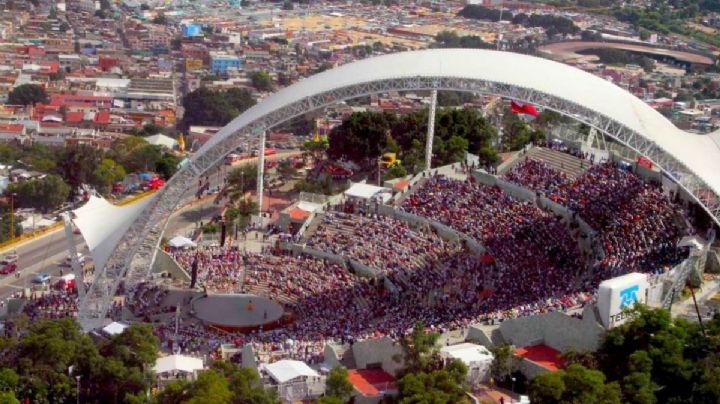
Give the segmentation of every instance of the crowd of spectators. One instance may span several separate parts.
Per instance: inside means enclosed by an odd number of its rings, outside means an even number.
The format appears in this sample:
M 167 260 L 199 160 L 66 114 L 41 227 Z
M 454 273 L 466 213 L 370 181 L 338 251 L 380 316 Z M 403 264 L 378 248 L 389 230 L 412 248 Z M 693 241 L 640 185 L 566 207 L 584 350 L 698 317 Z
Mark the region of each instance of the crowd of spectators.
M 401 221 L 383 216 L 328 212 L 306 245 L 347 258 L 379 270 L 377 278 L 356 275 L 349 266 L 309 257 L 250 253 L 227 247 L 204 247 L 170 251 L 174 259 L 189 272 L 196 268 L 198 282 L 207 292 L 255 294 L 280 302 L 293 320 L 279 327 L 246 334 L 216 332 L 194 321 L 184 321 L 176 332 L 171 314 L 176 307 L 166 302 L 167 288 L 150 282 L 138 284 L 131 292 L 130 309 L 137 318 L 156 323 L 156 332 L 166 349 L 189 353 L 214 352 L 222 343 L 250 342 L 262 360 L 283 356 L 315 363 L 323 361 L 323 348 L 328 341 L 354 341 L 385 336 L 396 338 L 409 332 L 419 320 L 437 332 L 461 328 L 480 321 L 494 321 L 551 311 L 564 311 L 587 303 L 600 280 L 631 271 L 651 272 L 680 258 L 674 244 L 682 232 L 675 219 L 674 207 L 656 186 L 644 182 L 633 173 L 609 163 L 597 164 L 573 181 L 540 161 L 527 159 L 505 175 L 505 179 L 538 192 L 578 214 L 596 231 L 604 256 L 590 256 L 582 251 L 571 221 L 539 208 L 534 201 L 521 201 L 503 192 L 501 188 L 437 175 L 430 178 L 402 203 L 401 210 L 445 225 L 472 238 L 487 250 L 482 255 L 467 250 L 461 242 L 445 242 L 430 230 L 418 230 Z M 70 290 L 32 298 L 23 309 L 32 318 L 74 315 L 77 310 L 76 296 Z M 577 279 L 589 268 L 594 268 L 592 281 L 581 285 Z
M 414 229 L 405 222 L 385 216 L 374 214 L 368 217 L 340 212 L 327 212 L 322 218 L 320 225 L 311 236 L 307 242 L 307 246 L 320 250 L 352 259 L 377 270 L 383 275 L 389 273 L 408 268 L 418 269 L 423 266 L 426 261 L 432 261 L 437 259 L 444 249 L 444 241 L 432 232 L 424 232 Z
M 23 308 L 23 313 L 29 317 L 32 322 L 41 319 L 52 319 L 75 316 L 78 310 L 77 303 L 78 296 L 75 289 L 65 289 L 61 290 L 53 290 L 45 292 L 36 291 L 31 293 Z
M 596 263 L 593 277 L 594 283 L 625 273 L 634 271 L 653 273 L 663 272 L 682 260 L 682 255 L 676 244 L 685 232 L 678 214 L 681 209 L 674 205 L 658 185 L 643 180 L 630 170 L 611 162 L 593 165 L 582 175 L 572 181 L 545 163 L 530 159 L 517 165 L 505 175 L 505 179 L 532 190 L 543 193 L 550 199 L 566 207 L 586 221 L 598 234 L 598 243 L 605 255 Z M 545 181 L 543 177 L 560 179 L 556 181 Z

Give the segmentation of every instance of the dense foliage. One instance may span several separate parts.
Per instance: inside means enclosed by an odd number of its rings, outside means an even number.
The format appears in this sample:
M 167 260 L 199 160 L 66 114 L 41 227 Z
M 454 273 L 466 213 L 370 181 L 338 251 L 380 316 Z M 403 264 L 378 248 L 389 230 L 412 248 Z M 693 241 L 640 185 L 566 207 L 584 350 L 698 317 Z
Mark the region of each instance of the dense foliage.
M 368 112 L 354 113 L 344 120 L 342 124 L 334 128 L 330 133 L 328 155 L 334 159 L 345 158 L 369 165 L 384 152 L 396 152 L 404 167 L 410 172 L 415 172 L 422 168 L 427 127 L 427 110 L 402 115 Z M 496 137 L 495 128 L 475 109 L 442 109 L 437 112 L 435 132 L 433 143 L 433 165 L 442 165 L 462 160 L 466 152 L 480 155 L 484 161 L 490 163 L 496 161 L 497 156 L 491 144 Z
M 238 115 L 255 104 L 255 102 L 250 91 L 246 89 L 234 88 L 224 91 L 214 91 L 202 87 L 186 95 L 183 101 L 185 112 L 182 123 L 186 127 L 194 125 L 224 126 Z
M 210 370 L 200 373 L 197 380 L 193 382 L 185 381 L 176 381 L 169 384 L 158 396 L 156 400 L 158 404 L 178 404 L 182 403 L 195 404 L 211 403 L 224 404 L 273 404 L 279 402 L 275 394 L 271 391 L 263 389 L 259 375 L 255 369 L 242 368 L 230 362 L 218 361 L 213 364 Z
M 579 354 L 574 352 L 565 356 L 570 365 L 565 371 L 544 375 L 533 380 L 529 392 L 533 402 L 546 403 L 569 403 L 576 402 L 577 397 L 584 397 L 582 402 L 631 403 L 720 403 L 720 315 L 706 325 L 705 335 L 699 325 L 682 319 L 672 319 L 667 310 L 637 307 L 634 319 L 607 332 L 600 350 L 594 354 Z
M 426 332 L 422 323 L 417 323 L 414 328 L 412 333 L 400 340 L 404 353 L 405 363 L 404 375 L 398 381 L 399 403 L 470 403 L 466 394 L 466 384 L 467 368 L 460 360 L 454 360 L 444 367 L 440 357 L 437 344 L 440 335 Z
M 159 342 L 148 325 L 134 325 L 122 334 L 110 339 L 92 339 L 81 331 L 74 319 L 42 320 L 28 326 L 28 318 L 20 317 L 10 324 L 16 336 L 8 338 L 0 338 L 0 388 L 10 399 L 15 398 L 32 403 L 66 403 L 75 402 L 79 394 L 82 402 L 118 403 L 123 402 L 141 402 L 154 380 L 154 374 L 149 370 L 157 358 Z
M 8 103 L 12 105 L 34 105 L 37 103 L 43 103 L 48 102 L 47 94 L 44 88 L 35 84 L 23 84 L 13 89 L 8 95 Z
M 499 21 L 500 19 L 528 27 L 541 27 L 545 29 L 548 36 L 552 36 L 556 34 L 575 34 L 579 32 L 579 28 L 571 20 L 564 17 L 548 14 L 534 14 L 528 15 L 521 13 L 514 15 L 510 12 L 503 12 L 498 9 L 491 9 L 481 5 L 467 5 L 457 14 L 466 18 L 493 21 Z
M 459 36 L 455 31 L 442 31 L 436 35 L 435 42 L 435 46 L 442 48 L 463 48 L 486 49 L 494 49 L 494 45 L 483 41 L 479 36 Z
M 176 172 L 179 161 L 174 154 L 163 151 L 160 146 L 149 144 L 144 138 L 137 136 L 130 136 L 116 140 L 107 152 L 87 145 L 72 145 L 55 147 L 38 144 L 23 146 L 8 143 L 0 144 L 0 163 L 37 171 L 48 176 L 35 180 L 12 183 L 8 191 L 18 193 L 17 207 L 37 208 L 43 211 L 52 211 L 76 193 L 82 184 L 90 185 L 100 192 L 106 194 L 110 192 L 113 184 L 123 179 L 127 173 L 142 171 L 152 171 L 167 179 Z

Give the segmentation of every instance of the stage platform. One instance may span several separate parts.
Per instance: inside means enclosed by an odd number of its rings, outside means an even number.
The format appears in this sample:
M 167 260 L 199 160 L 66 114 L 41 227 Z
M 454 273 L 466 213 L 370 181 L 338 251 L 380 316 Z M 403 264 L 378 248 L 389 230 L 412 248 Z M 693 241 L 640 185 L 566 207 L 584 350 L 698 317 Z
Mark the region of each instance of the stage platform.
M 250 332 L 261 328 L 265 330 L 274 328 L 282 324 L 285 312 L 280 304 L 265 297 L 245 294 L 210 294 L 193 301 L 192 308 L 196 317 L 208 325 L 228 331 Z

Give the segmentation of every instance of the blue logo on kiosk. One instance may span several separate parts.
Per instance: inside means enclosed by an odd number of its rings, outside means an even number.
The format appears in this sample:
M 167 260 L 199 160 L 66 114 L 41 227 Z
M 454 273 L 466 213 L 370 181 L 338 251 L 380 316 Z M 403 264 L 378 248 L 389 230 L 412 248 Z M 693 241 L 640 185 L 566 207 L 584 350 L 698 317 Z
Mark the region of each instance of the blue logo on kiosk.
M 620 309 L 622 310 L 626 308 L 631 307 L 634 303 L 638 301 L 638 297 L 639 285 L 634 285 L 625 289 L 624 289 L 619 292 L 620 298 Z

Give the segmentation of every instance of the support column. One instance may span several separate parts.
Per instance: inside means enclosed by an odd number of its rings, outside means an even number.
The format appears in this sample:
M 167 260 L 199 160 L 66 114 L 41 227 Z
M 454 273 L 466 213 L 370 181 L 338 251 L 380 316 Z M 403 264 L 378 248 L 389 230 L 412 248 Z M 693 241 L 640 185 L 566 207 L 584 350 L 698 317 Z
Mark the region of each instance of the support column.
M 435 119 L 437 99 L 437 90 L 432 90 L 428 117 L 428 126 L 426 142 L 425 165 L 425 170 L 430 170 L 432 162 L 431 163 L 433 146 L 434 130 Z
M 263 203 L 264 179 L 265 148 L 266 140 L 266 132 L 264 129 L 260 134 L 260 143 L 258 149 L 258 160 L 257 193 L 257 201 L 259 212 L 262 212 Z
M 78 292 L 78 301 L 82 301 L 85 295 L 84 271 L 77 257 L 77 251 L 74 239 L 73 225 L 69 213 L 63 213 L 63 217 L 66 239 L 71 260 L 71 265 L 73 272 L 75 275 L 75 285 Z

